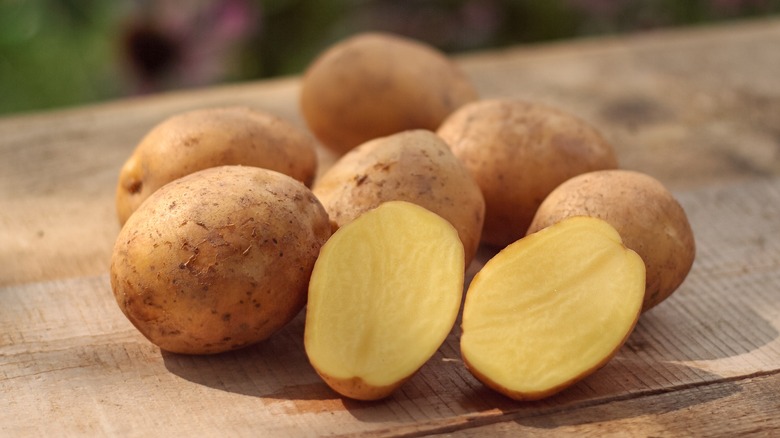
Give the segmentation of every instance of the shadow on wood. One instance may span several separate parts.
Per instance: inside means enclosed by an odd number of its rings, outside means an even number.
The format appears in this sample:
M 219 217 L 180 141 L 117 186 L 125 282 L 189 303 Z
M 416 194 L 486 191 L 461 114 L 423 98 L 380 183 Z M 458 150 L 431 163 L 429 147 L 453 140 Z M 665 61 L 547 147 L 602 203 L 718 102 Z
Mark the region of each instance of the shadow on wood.
M 717 375 L 710 374 L 704 377 L 704 381 L 712 381 L 713 385 L 701 384 L 683 384 L 677 387 L 635 388 L 626 387 L 622 392 L 604 395 L 594 394 L 593 387 L 599 385 L 598 380 L 603 379 L 608 373 L 602 374 L 598 373 L 559 394 L 540 401 L 516 402 L 499 396 L 487 388 L 479 388 L 463 396 L 469 399 L 491 400 L 497 409 L 470 421 L 470 427 L 480 427 L 491 424 L 512 421 L 523 429 L 558 429 L 563 427 L 606 422 L 618 422 L 644 416 L 661 416 L 669 413 L 683 410 L 733 396 L 742 390 L 738 383 L 720 379 Z M 665 363 L 664 366 L 670 369 L 673 374 L 683 375 L 694 371 L 683 365 Z M 644 400 L 649 397 L 656 397 L 661 401 L 657 403 L 648 403 Z
M 188 381 L 213 388 L 255 397 L 270 399 L 309 401 L 323 401 L 339 399 L 338 395 L 331 391 L 310 366 L 303 347 L 303 335 L 304 313 L 302 312 L 291 323 L 265 341 L 253 346 L 238 350 L 219 354 L 202 356 L 184 355 L 162 351 L 162 358 L 168 371 Z

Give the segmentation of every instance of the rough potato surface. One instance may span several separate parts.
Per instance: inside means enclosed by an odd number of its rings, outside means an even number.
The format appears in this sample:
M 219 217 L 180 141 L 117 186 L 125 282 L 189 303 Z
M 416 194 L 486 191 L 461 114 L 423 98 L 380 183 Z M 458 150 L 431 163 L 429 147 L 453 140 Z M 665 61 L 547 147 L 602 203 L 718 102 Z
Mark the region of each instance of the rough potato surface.
M 481 191 L 467 171 L 442 140 L 432 132 L 424 130 L 414 130 L 400 133 L 367 142 L 343 156 L 316 181 L 312 190 L 328 212 L 335 228 L 345 225 L 364 213 L 388 201 L 400 200 L 414 203 L 434 212 L 447 220 L 456 228 L 466 251 L 465 263 L 470 263 L 477 251 L 484 219 L 485 205 Z
M 224 165 L 241 165 L 265 168 L 286 174 L 308 186 L 313 181 L 317 167 L 316 144 L 313 138 L 290 122 L 269 113 L 245 107 L 224 107 L 193 110 L 172 116 L 156 126 L 145 135 L 121 169 L 116 191 L 116 204 L 119 221 L 123 224 L 145 199 L 164 184 L 199 170 Z
M 298 313 L 305 303 L 309 277 L 320 248 L 331 234 L 327 214 L 312 193 L 302 184 L 285 175 L 265 169 L 237 166 L 222 166 L 199 171 L 165 185 L 152 195 L 129 219 L 118 235 L 111 260 L 111 283 L 116 300 L 123 313 L 153 343 L 167 351 L 196 354 L 215 353 L 238 348 L 263 340 L 278 330 Z
M 301 111 L 312 132 L 326 146 L 339 153 L 343 153 L 366 141 L 411 129 L 435 130 L 446 117 L 461 105 L 477 99 L 478 95 L 468 77 L 442 53 L 434 48 L 416 41 L 384 33 L 366 33 L 349 38 L 331 47 L 311 63 L 303 78 L 300 100 Z
M 580 119 L 564 111 L 541 104 L 507 99 L 490 99 L 464 105 L 444 121 L 437 132 L 450 146 L 454 154 L 463 162 L 483 192 L 486 204 L 486 214 L 482 240 L 491 245 L 503 247 L 524 236 L 539 205 L 554 188 L 573 176 L 595 170 L 617 168 L 617 159 L 611 146 L 596 129 Z
M 618 230 L 626 246 L 637 252 L 643 258 L 647 271 L 647 280 L 643 311 L 647 311 L 669 297 L 682 283 L 692 267 L 696 252 L 694 234 L 684 210 L 671 193 L 656 179 L 640 172 L 625 170 L 606 170 L 584 174 L 567 181 L 553 191 L 541 205 L 528 231 L 532 233 L 571 216 L 590 216 L 605 220 Z

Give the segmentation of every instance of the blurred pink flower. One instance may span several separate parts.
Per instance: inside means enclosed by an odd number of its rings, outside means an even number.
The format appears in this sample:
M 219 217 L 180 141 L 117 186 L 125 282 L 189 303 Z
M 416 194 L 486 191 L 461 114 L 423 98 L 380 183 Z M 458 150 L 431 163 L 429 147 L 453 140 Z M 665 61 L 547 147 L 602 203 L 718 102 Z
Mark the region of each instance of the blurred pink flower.
M 136 92 L 145 93 L 166 89 L 210 84 L 228 77 L 232 71 L 232 66 L 241 44 L 249 40 L 259 31 L 261 14 L 255 3 L 248 0 L 205 0 L 186 2 L 170 0 L 140 1 L 124 29 L 121 54 L 136 84 Z

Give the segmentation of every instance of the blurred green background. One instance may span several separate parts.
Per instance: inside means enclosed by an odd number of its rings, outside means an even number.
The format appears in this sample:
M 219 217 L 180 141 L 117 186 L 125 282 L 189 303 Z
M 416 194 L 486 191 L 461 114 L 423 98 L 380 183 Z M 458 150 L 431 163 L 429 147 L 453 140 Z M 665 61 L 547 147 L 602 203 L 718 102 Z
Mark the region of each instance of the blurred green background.
M 94 0 L 0 0 L 0 114 L 27 112 L 75 105 L 127 96 L 300 73 L 313 58 L 328 45 L 357 31 L 378 30 L 393 32 L 422 40 L 450 53 L 585 36 L 633 32 L 672 26 L 686 26 L 780 13 L 780 0 L 427 0 L 405 1 L 381 0 L 200 0 L 196 1 L 152 0 L 123 0 L 110 2 Z

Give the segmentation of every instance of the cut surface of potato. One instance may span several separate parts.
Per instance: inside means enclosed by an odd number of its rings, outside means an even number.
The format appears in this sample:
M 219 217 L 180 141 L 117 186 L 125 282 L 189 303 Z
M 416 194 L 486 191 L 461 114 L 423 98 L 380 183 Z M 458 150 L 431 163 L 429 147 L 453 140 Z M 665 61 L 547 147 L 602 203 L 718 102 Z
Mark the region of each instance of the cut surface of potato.
M 619 349 L 632 331 L 640 314 L 645 286 L 645 269 L 641 258 L 622 244 L 619 234 L 608 223 L 596 218 L 576 217 L 568 219 L 513 243 L 487 262 L 471 283 L 465 298 L 462 326 L 461 350 L 464 361 L 471 372 L 486 385 L 514 399 L 538 399 L 554 394 L 592 373 L 606 363 Z
M 450 332 L 456 320 L 463 292 L 464 270 L 464 251 L 456 230 L 444 219 L 420 206 L 404 201 L 391 201 L 367 212 L 338 230 L 322 248 L 310 281 L 305 330 L 305 349 L 311 363 L 326 383 L 338 393 L 351 398 L 369 400 L 386 397 L 417 371 L 437 350 Z

